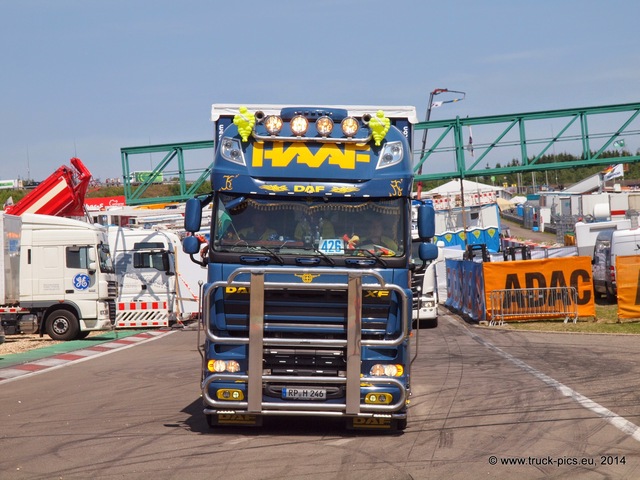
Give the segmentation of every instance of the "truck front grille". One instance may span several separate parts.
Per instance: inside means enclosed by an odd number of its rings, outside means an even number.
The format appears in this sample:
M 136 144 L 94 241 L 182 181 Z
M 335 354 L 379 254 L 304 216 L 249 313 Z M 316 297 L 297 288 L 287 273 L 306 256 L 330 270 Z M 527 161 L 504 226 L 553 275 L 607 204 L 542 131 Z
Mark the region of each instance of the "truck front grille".
M 346 364 L 345 353 L 342 349 L 298 348 L 273 347 L 268 347 L 263 350 L 264 368 L 271 370 L 272 374 L 277 375 L 287 375 L 293 373 L 305 376 L 336 376 L 340 372 L 346 370 Z
M 116 298 L 118 294 L 117 283 L 118 282 L 112 281 L 108 281 L 107 284 L 108 292 L 108 296 L 111 298 Z
M 105 303 L 107 303 L 109 311 L 109 319 L 112 326 L 115 325 L 116 321 L 116 313 L 117 315 L 116 309 L 116 305 L 115 300 L 109 300 Z
M 264 338 L 297 338 L 303 331 L 306 338 L 324 338 L 341 339 L 346 338 L 348 295 L 346 290 L 308 290 L 286 289 L 282 290 L 269 290 L 264 292 Z M 362 296 L 362 338 L 384 338 L 390 316 L 398 315 L 397 302 L 393 293 L 389 292 L 377 293 Z M 249 294 L 240 294 L 226 295 L 223 304 L 223 312 L 216 312 L 217 315 L 223 315 L 227 327 L 231 334 L 246 335 L 249 323 Z

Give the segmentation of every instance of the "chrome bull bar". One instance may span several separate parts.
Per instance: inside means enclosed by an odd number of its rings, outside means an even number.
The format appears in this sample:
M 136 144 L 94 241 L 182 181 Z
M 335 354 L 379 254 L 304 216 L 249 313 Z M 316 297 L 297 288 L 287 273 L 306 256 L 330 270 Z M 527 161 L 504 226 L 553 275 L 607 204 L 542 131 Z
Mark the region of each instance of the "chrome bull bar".
M 248 344 L 248 372 L 263 372 L 263 350 L 265 346 L 308 346 L 346 348 L 346 377 L 298 377 L 259 375 L 214 374 L 203 378 L 202 388 L 205 404 L 226 410 L 236 408 L 250 412 L 263 414 L 277 410 L 281 412 L 320 411 L 357 415 L 363 408 L 370 412 L 376 411 L 389 412 L 400 409 L 405 403 L 407 396 L 406 386 L 394 378 L 361 377 L 361 346 L 398 346 L 409 339 L 409 314 L 411 307 L 406 292 L 398 285 L 387 283 L 377 271 L 330 268 L 253 268 L 241 267 L 234 271 L 227 280 L 210 284 L 203 293 L 203 321 L 206 326 L 206 336 L 212 342 L 222 344 Z M 264 291 L 292 288 L 303 290 L 347 290 L 347 339 L 264 338 Z M 209 319 L 213 294 L 216 289 L 230 286 L 250 288 L 249 305 L 249 337 L 219 337 L 212 331 Z M 396 292 L 401 300 L 401 330 L 395 337 L 381 340 L 362 340 L 362 291 L 382 289 Z M 319 383 L 344 384 L 346 388 L 346 402 L 342 404 L 299 402 L 279 403 L 262 401 L 262 382 L 279 382 L 292 383 Z M 360 405 L 360 385 L 361 381 L 373 384 L 395 384 L 403 394 L 393 405 Z M 209 385 L 215 380 L 241 381 L 247 384 L 247 402 L 217 401 L 208 394 Z M 346 283 L 317 283 L 313 284 L 265 281 L 265 274 L 277 275 L 326 274 L 346 277 Z M 379 283 L 363 284 L 363 277 L 372 277 Z M 250 281 L 234 281 L 239 275 L 250 275 Z M 206 364 L 202 373 L 206 376 Z M 405 373 L 409 375 L 409 364 Z

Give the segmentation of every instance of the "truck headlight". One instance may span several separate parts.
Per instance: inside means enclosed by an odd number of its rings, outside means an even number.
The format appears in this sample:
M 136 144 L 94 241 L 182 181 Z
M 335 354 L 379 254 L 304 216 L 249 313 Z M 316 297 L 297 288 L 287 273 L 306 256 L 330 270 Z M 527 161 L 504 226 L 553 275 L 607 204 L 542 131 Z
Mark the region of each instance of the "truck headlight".
M 379 376 L 398 377 L 403 375 L 404 371 L 404 366 L 397 364 L 376 364 L 371 367 L 370 374 L 372 376 Z
M 233 138 L 228 137 L 224 137 L 221 141 L 220 148 L 220 152 L 223 158 L 233 163 L 240 165 L 245 165 L 245 161 L 243 152 L 241 147 L 240 140 Z
M 219 373 L 226 372 L 234 373 L 240 371 L 240 366 L 238 362 L 234 360 L 229 360 L 227 361 L 218 359 L 217 361 L 212 359 L 208 361 L 208 371 Z
M 398 141 L 393 142 L 389 142 L 384 145 L 380 154 L 380 157 L 376 169 L 386 168 L 399 163 L 403 158 L 403 149 L 402 142 Z

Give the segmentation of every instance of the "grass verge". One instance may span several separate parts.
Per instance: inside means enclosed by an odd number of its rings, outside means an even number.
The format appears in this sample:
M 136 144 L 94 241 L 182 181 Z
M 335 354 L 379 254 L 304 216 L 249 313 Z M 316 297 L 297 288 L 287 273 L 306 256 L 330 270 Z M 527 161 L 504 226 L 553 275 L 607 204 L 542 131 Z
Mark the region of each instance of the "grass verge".
M 508 322 L 504 327 L 511 330 L 534 331 L 550 331 L 582 333 L 635 334 L 640 334 L 640 319 L 618 319 L 617 304 L 609 305 L 604 305 L 596 304 L 595 308 L 596 314 L 595 318 L 588 317 L 584 318 L 579 318 L 576 324 L 570 322 L 565 324 L 563 320 L 526 321 L 522 322 Z

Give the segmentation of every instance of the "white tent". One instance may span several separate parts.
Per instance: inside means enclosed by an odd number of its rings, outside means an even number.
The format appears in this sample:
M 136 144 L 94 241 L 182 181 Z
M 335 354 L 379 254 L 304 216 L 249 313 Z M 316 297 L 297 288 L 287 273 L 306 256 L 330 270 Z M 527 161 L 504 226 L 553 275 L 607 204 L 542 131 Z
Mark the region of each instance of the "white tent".
M 464 193 L 475 193 L 492 191 L 497 193 L 505 189 L 504 188 L 481 183 L 476 181 L 467 180 L 463 180 Z M 454 179 L 445 184 L 431 190 L 422 193 L 424 195 L 428 196 L 439 195 L 444 195 L 460 193 L 461 191 L 459 179 Z
M 517 205 L 518 204 L 523 204 L 527 202 L 527 198 L 524 196 L 515 196 L 511 198 L 510 201 Z

